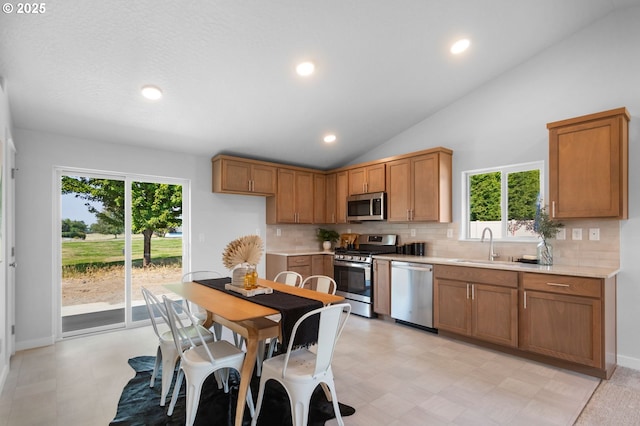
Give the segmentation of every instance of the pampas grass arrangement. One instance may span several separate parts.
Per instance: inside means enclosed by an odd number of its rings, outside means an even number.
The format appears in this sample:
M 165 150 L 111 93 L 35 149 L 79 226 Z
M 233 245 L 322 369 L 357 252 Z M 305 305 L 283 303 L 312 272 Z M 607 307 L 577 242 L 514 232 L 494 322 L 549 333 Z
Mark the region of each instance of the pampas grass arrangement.
M 244 264 L 257 265 L 262 257 L 263 247 L 262 239 L 257 235 L 246 235 L 232 241 L 225 247 L 222 258 L 224 266 L 230 270 L 234 269 L 236 266 Z

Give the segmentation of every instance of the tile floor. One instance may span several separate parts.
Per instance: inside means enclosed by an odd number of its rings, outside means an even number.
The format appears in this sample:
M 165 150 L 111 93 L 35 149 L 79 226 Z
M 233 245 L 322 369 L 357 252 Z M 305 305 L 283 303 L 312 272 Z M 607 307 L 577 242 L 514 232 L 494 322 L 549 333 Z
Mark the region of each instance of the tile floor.
M 369 320 L 352 315 L 338 344 L 333 363 L 339 400 L 356 408 L 356 414 L 344 419 L 346 425 L 513 425 L 572 425 L 597 385 L 598 379 L 524 360 L 383 320 Z M 11 369 L 0 398 L 0 426 L 53 425 L 67 426 L 107 425 L 114 416 L 121 390 L 134 373 L 127 363 L 128 358 L 140 355 L 155 355 L 157 340 L 150 327 L 133 329 L 65 340 L 53 346 L 18 352 L 12 359 Z M 326 425 L 337 425 L 334 419 Z

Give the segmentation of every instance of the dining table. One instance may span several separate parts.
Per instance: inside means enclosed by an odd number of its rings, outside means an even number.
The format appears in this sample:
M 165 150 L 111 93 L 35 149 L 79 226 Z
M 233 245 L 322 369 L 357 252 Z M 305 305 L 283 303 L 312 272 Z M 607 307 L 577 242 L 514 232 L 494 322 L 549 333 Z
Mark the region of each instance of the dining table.
M 282 342 L 283 331 L 281 323 L 266 318 L 282 313 L 278 310 L 252 301 L 250 297 L 244 297 L 231 291 L 224 291 L 196 282 L 183 282 L 185 283 L 166 284 L 165 287 L 183 298 L 203 308 L 208 313 L 204 326 L 210 326 L 214 323 L 221 324 L 243 337 L 246 345 L 246 353 L 240 374 L 235 420 L 235 426 L 242 425 L 246 402 L 246 398 L 257 358 L 259 342 L 271 338 L 278 338 Z M 274 293 L 279 292 L 314 300 L 320 302 L 325 306 L 343 301 L 344 297 L 292 286 L 264 279 L 258 278 L 258 286 L 273 289 Z

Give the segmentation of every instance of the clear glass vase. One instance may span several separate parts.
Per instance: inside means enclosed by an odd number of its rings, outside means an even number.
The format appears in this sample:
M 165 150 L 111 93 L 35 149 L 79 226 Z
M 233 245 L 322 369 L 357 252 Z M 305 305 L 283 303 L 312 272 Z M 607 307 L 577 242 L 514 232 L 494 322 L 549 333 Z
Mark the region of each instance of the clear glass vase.
M 550 243 L 543 239 L 537 246 L 537 254 L 538 264 L 543 265 L 553 265 L 553 247 Z

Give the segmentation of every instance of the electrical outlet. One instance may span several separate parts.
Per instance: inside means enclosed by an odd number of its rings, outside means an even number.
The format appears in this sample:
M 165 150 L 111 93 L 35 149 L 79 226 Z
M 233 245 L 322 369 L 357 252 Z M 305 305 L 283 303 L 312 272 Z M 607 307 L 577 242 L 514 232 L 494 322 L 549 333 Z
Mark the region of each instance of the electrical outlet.
M 600 239 L 599 232 L 599 228 L 590 228 L 589 231 L 589 240 L 596 241 L 597 241 Z
M 566 229 L 562 228 L 560 228 L 555 238 L 557 240 L 565 240 L 566 238 Z
M 582 229 L 580 228 L 574 228 L 576 229 L 572 229 L 572 240 L 582 240 Z
M 282 235 L 281 228 L 276 228 L 276 236 L 279 237 Z
M 447 238 L 453 238 L 453 229 L 447 229 Z
M 348 228 L 347 231 L 347 233 L 352 233 L 352 232 L 351 228 Z
M 410 235 L 413 237 L 417 236 L 416 235 L 416 229 L 411 229 L 410 231 Z

